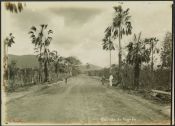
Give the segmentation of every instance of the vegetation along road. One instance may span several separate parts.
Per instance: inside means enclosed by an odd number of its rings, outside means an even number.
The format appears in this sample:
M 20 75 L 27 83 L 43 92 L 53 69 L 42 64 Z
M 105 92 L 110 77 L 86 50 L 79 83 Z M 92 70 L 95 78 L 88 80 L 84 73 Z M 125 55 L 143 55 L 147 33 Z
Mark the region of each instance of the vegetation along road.
M 28 93 L 25 95 L 18 98 L 10 98 L 10 94 L 8 97 L 9 99 L 6 104 L 8 109 L 7 110 L 7 122 L 12 122 L 41 123 L 47 123 L 51 122 L 53 123 L 57 123 L 92 124 L 102 124 L 129 123 L 159 123 L 163 122 L 168 124 L 170 120 L 168 116 L 162 114 L 160 111 L 161 106 L 152 103 L 140 97 L 128 94 L 120 89 L 105 86 L 100 84 L 102 83 L 97 79 L 84 75 L 78 75 L 80 76 L 73 77 L 69 79 L 67 85 L 63 82 L 57 84 L 43 85 L 33 88 L 28 89 Z M 11 94 L 11 95 L 15 96 L 16 91 Z M 24 93 L 23 91 L 17 93 Z

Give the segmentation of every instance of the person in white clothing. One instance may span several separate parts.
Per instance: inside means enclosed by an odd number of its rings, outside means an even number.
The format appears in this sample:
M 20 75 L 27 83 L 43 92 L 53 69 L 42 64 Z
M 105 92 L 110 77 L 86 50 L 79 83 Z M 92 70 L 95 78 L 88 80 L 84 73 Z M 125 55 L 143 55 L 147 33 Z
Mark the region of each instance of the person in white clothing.
M 109 78 L 109 83 L 111 87 L 112 85 L 113 77 L 112 73 Z

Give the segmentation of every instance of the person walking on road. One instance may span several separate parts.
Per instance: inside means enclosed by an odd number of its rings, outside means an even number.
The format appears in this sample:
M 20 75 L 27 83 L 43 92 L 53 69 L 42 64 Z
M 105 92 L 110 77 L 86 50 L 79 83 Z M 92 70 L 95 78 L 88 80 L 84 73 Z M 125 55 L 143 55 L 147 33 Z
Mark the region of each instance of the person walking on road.
M 103 75 L 101 79 L 102 85 L 104 85 L 105 81 L 105 76 Z
M 113 77 L 112 73 L 109 78 L 109 85 L 112 86 Z
M 68 79 L 68 75 L 65 75 L 65 84 L 67 84 Z

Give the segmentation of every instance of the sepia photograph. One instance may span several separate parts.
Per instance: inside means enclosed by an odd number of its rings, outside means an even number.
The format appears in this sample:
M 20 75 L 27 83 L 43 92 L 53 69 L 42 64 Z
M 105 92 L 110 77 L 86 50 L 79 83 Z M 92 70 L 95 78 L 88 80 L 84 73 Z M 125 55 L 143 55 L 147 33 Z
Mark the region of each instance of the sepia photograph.
M 172 15 L 173 1 L 3 1 L 1 4 L 1 101 L 1 120 L 2 125 L 172 125 L 174 116 L 173 112 L 174 108 L 173 94 L 174 88 L 173 73 L 173 34 L 172 30 L 173 26 Z

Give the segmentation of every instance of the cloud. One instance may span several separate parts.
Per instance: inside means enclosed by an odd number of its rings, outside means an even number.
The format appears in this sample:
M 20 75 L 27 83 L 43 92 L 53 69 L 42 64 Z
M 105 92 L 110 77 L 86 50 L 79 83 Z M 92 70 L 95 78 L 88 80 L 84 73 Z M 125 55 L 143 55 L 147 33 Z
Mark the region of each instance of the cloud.
M 32 10 L 28 8 L 25 8 L 23 12 L 18 14 L 16 14 L 10 13 L 10 18 L 14 20 L 11 20 L 14 22 L 12 22 L 14 26 L 15 27 L 16 27 L 20 30 L 25 30 L 25 31 L 30 29 L 30 27 L 34 25 L 34 26 L 42 24 L 49 24 L 51 18 L 48 12 L 46 11 L 40 11 Z
M 101 45 L 100 43 L 103 37 L 105 27 L 108 25 L 111 18 L 111 16 L 106 16 L 104 21 L 104 16 L 106 15 L 110 15 L 109 12 L 104 12 L 95 16 L 92 20 L 84 22 L 84 24 L 80 27 L 73 28 L 69 26 L 65 25 L 64 19 L 59 17 L 52 18 L 54 19 L 51 23 L 53 26 L 58 27 L 54 29 L 55 33 L 53 37 L 54 37 L 53 43 L 65 49 L 69 49 L 73 48 L 79 45 L 82 45 L 83 47 L 82 48 L 96 49 L 96 44 L 94 43 L 99 43 L 97 44 Z M 56 22 L 55 19 L 55 18 L 57 18 Z M 76 18 L 75 20 L 77 20 Z M 84 44 L 85 46 L 83 46 Z M 58 26 L 59 25 L 61 26 Z
M 64 17 L 65 21 L 65 25 L 70 26 L 80 26 L 85 23 L 94 18 L 94 17 L 102 12 L 102 10 L 98 8 L 89 8 L 73 7 L 69 7 L 64 8 L 49 8 L 49 11 L 54 13 L 55 15 Z

